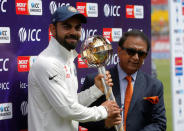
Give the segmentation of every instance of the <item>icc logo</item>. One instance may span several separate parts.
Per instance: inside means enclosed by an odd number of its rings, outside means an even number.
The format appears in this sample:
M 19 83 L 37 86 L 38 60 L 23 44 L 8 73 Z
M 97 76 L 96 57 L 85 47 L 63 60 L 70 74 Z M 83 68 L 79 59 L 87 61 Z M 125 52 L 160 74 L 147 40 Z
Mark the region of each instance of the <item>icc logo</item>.
M 29 41 L 40 41 L 39 34 L 41 31 L 41 29 L 29 29 L 27 32 L 26 29 L 22 27 L 22 28 L 19 29 L 19 33 L 18 34 L 21 42 L 25 42 L 26 40 Z
M 10 83 L 8 82 L 2 82 L 4 83 L 0 83 L 0 89 L 3 90 L 9 90 L 10 89 L 9 86 Z
M 107 64 L 107 66 L 112 65 L 116 65 L 119 61 L 119 59 L 118 54 L 113 54 L 111 59 Z
M 57 9 L 57 7 L 67 6 L 70 6 L 70 3 L 58 3 L 58 6 L 57 5 L 55 1 L 51 1 L 49 9 L 50 9 L 52 15 Z
M 86 29 L 85 31 L 82 27 L 81 32 L 81 36 L 80 40 L 83 41 L 89 37 L 92 36 L 96 35 L 97 31 L 97 29 Z
M 28 113 L 28 108 L 27 110 L 28 102 L 27 101 L 23 101 L 21 104 L 20 110 L 21 110 L 23 116 L 27 115 Z
M 0 72 L 4 71 L 8 71 L 7 64 L 9 62 L 9 58 L 3 59 L 1 57 L 0 62 L 1 64 L 2 62 L 2 67 L 0 67 Z
M 3 36 L 7 36 L 7 31 L 1 31 L 0 29 L 0 37 L 2 35 Z
M 111 16 L 120 16 L 119 12 L 120 6 L 115 6 L 117 5 L 113 6 L 108 5 L 110 4 L 105 4 L 104 7 L 104 13 L 106 17 Z
M 5 13 L 6 11 L 4 8 L 4 4 L 7 3 L 7 0 L 0 0 L 0 7 L 2 12 Z
M 1 113 L 2 112 L 8 112 L 9 110 L 9 106 L 3 107 L 2 105 L 0 108 Z
M 56 1 L 52 1 L 50 4 L 49 10 L 50 9 L 52 15 L 57 9 L 57 6 L 55 2 Z
M 34 8 L 39 8 L 39 3 L 31 3 L 31 7 Z

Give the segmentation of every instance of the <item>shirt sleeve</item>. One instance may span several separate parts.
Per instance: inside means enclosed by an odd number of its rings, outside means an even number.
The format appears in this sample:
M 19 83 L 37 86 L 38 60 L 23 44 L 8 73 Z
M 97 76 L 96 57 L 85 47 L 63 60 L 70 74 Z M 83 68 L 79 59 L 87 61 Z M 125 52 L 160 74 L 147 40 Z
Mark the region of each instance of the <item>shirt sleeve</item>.
M 97 85 L 94 85 L 88 89 L 86 89 L 86 90 L 79 93 L 78 94 L 79 103 L 83 105 L 88 106 L 90 105 L 100 97 L 103 95 L 102 91 L 95 86 Z
M 61 64 L 55 61 L 51 61 L 47 59 L 48 60 L 43 60 L 38 64 L 33 73 L 35 74 L 34 77 L 46 98 L 49 102 L 51 105 L 60 116 L 66 119 L 69 119 L 78 121 L 83 122 L 94 121 L 98 121 L 107 118 L 107 113 L 106 109 L 102 106 L 96 107 L 96 106 L 88 108 L 82 105 L 88 105 L 87 101 L 83 101 L 80 99 L 80 100 L 82 104 L 80 104 L 75 100 L 74 99 L 72 91 L 68 88 L 65 75 L 65 70 L 63 69 Z M 86 92 L 88 94 L 93 94 L 91 98 L 94 99 L 90 101 L 92 101 L 98 97 L 95 95 L 96 89 L 93 89 Z M 81 96 L 86 96 L 82 93 L 79 98 L 83 98 Z M 73 93 L 78 93 L 76 92 L 75 92 Z M 47 63 L 52 63 L 50 64 Z

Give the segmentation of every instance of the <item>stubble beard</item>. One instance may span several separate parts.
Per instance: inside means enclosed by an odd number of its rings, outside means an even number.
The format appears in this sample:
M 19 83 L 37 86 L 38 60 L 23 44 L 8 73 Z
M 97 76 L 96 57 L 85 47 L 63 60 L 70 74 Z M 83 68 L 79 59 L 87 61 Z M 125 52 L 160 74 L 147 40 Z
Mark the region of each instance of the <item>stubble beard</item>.
M 56 34 L 56 39 L 60 44 L 61 45 L 66 48 L 66 49 L 70 51 L 70 50 L 74 50 L 76 47 L 79 40 L 79 37 L 75 35 L 65 36 L 63 39 Z M 68 38 L 72 38 L 76 40 L 78 41 L 76 42 L 70 42 L 70 43 L 65 40 Z

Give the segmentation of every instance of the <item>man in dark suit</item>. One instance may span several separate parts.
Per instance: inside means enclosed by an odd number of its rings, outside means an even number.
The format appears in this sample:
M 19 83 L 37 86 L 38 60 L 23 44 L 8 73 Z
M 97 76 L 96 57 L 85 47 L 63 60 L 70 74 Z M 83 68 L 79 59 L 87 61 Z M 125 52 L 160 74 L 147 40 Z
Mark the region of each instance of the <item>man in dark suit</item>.
M 148 39 L 144 33 L 138 30 L 133 30 L 123 34 L 123 35 L 119 42 L 118 50 L 117 50 L 120 62 L 115 66 L 109 69 L 114 84 L 112 89 L 117 103 L 122 109 L 122 120 L 124 124 L 125 131 L 166 131 L 166 122 L 164 101 L 163 94 L 163 87 L 162 83 L 158 80 L 143 72 L 139 70 L 143 63 L 149 51 L 150 47 L 150 43 Z M 88 131 L 115 131 L 114 126 L 114 122 L 115 118 L 109 118 L 104 121 L 96 122 L 84 123 L 80 124 L 84 127 L 88 128 Z M 132 93 L 130 102 L 127 113 L 127 117 L 125 119 L 125 107 L 126 91 L 128 88 L 128 81 L 126 80 L 126 76 L 130 76 L 132 80 L 131 81 L 133 93 Z M 94 78 L 96 74 L 93 74 L 86 77 L 85 81 L 81 90 L 85 90 L 94 84 Z M 101 96 L 96 102 L 92 103 L 91 107 L 92 106 L 99 105 L 105 100 L 105 95 Z

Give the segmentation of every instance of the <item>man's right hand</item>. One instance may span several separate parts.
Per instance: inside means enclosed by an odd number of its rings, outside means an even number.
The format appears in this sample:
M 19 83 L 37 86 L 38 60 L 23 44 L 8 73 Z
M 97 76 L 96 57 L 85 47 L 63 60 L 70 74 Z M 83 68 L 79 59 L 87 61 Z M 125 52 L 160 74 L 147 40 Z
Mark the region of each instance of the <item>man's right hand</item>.
M 107 109 L 108 115 L 107 119 L 105 121 L 105 126 L 106 128 L 110 128 L 114 126 L 114 125 L 118 125 L 121 124 L 122 119 L 120 114 L 122 110 L 120 109 L 116 102 L 112 101 L 104 101 L 106 102 L 102 103 L 102 107 L 103 106 Z
M 121 111 L 121 110 L 117 104 L 117 103 L 111 100 L 112 101 L 106 101 L 100 105 L 104 106 L 107 110 L 108 116 L 108 117 L 112 117 L 119 116 Z

